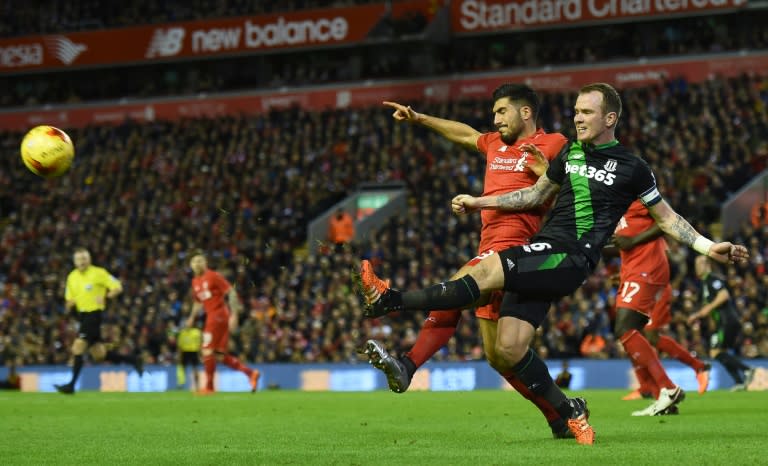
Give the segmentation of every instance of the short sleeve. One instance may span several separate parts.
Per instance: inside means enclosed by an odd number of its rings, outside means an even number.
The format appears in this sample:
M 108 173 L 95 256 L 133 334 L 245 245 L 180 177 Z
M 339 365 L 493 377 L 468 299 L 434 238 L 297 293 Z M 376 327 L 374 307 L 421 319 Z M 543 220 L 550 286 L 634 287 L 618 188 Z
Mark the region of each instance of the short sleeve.
M 120 288 L 121 285 L 119 280 L 108 272 L 106 269 L 100 269 L 100 280 L 107 289 L 111 291 L 115 289 Z
M 487 154 L 489 142 L 494 133 L 485 133 L 478 137 L 476 144 L 479 151 L 484 154 Z
M 632 181 L 632 186 L 640 201 L 647 207 L 652 206 L 663 200 L 657 186 L 655 177 L 650 167 L 644 161 L 640 159 L 633 174 Z
M 546 173 L 547 178 L 553 182 L 562 185 L 565 178 L 565 164 L 569 151 L 569 145 L 565 143 L 555 158 L 550 163 Z

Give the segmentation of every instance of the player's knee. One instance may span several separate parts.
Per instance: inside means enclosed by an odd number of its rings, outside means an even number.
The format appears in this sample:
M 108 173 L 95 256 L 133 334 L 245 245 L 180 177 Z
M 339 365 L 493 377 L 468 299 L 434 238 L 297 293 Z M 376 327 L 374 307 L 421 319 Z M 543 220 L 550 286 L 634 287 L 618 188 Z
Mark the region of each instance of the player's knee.
M 503 369 L 518 363 L 524 357 L 528 350 L 528 344 L 525 342 L 515 340 L 513 341 L 497 341 L 495 347 L 495 351 L 497 362 L 501 367 Z
M 619 308 L 617 311 L 617 316 L 614 331 L 615 335 L 622 336 L 632 330 L 642 330 L 647 322 L 647 317 L 634 310 L 623 308 Z

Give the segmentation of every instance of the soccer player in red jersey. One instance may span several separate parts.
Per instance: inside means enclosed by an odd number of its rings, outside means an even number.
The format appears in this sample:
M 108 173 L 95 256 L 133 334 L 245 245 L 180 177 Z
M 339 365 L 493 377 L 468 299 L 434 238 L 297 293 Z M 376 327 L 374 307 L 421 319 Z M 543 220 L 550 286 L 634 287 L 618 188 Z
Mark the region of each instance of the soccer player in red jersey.
M 190 254 L 190 266 L 194 275 L 192 282 L 192 292 L 194 300 L 191 313 L 187 322 L 188 328 L 193 326 L 201 308 L 205 311 L 206 316 L 203 334 L 203 344 L 202 348 L 203 364 L 207 379 L 206 386 L 200 390 L 198 394 L 210 394 L 214 392 L 214 378 L 217 360 L 222 362 L 230 368 L 243 372 L 248 378 L 253 392 L 257 391 L 260 374 L 258 370 L 249 368 L 228 352 L 229 330 L 237 326 L 237 315 L 241 306 L 236 292 L 229 282 L 219 273 L 208 268 L 206 257 L 202 251 L 196 250 Z
M 486 156 L 486 169 L 484 181 L 484 195 L 493 195 L 532 186 L 547 167 L 548 161 L 535 159 L 534 154 L 526 150 L 527 145 L 535 145 L 548 160 L 554 158 L 566 143 L 566 138 L 558 133 L 547 134 L 536 126 L 539 100 L 534 90 L 523 84 L 504 84 L 493 92 L 493 108 L 495 131 L 484 134 L 463 123 L 439 118 L 414 111 L 411 107 L 392 102 L 383 102 L 394 110 L 393 117 L 397 120 L 422 125 L 435 131 L 452 142 L 481 153 Z M 426 362 L 447 343 L 455 332 L 461 316 L 461 309 L 450 311 L 430 312 L 412 349 L 399 358 L 390 356 L 382 344 L 370 339 L 365 346 L 371 364 L 385 372 L 391 390 L 399 394 L 406 391 L 416 370 Z M 458 270 L 452 279 L 463 276 L 484 258 L 510 246 L 525 244 L 539 228 L 546 208 L 514 213 L 486 210 L 481 212 L 482 226 L 478 255 Z M 475 314 L 478 318 L 487 360 L 517 391 L 537 405 L 547 419 L 556 438 L 572 436 L 565 422 L 553 407 L 542 397 L 535 395 L 511 373 L 498 369 L 495 350 L 496 330 L 503 293 L 496 292 L 482 298 L 476 304 Z
M 620 282 L 616 303 L 616 324 L 615 331 L 631 360 L 641 386 L 640 392 L 646 391 L 658 398 L 661 388 L 675 389 L 676 385 L 669 379 L 653 347 L 674 357 L 693 368 L 697 373 L 700 394 L 704 392 L 708 384 L 709 365 L 694 357 L 673 339 L 668 336 L 659 336 L 659 329 L 666 327 L 672 318 L 669 307 L 671 298 L 670 269 L 666 253 L 667 245 L 662 232 L 646 208 L 639 200 L 635 200 L 618 222 L 614 235 L 614 242 L 620 251 L 621 263 Z M 668 414 L 653 412 L 652 405 L 649 409 L 637 411 L 632 415 Z

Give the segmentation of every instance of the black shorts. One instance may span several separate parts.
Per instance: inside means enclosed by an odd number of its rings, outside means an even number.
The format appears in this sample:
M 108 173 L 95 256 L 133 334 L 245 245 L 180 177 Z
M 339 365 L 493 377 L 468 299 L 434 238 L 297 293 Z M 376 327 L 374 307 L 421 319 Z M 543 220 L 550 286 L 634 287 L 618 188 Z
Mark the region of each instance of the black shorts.
M 181 363 L 183 367 L 192 366 L 197 366 L 200 364 L 199 353 L 197 352 L 189 352 L 183 351 L 185 352 L 181 352 Z
M 737 320 L 725 320 L 716 332 L 711 335 L 710 340 L 710 349 L 732 349 L 737 350 L 736 346 L 737 339 L 741 330 L 741 323 Z
M 527 300 L 516 293 L 505 292 L 502 301 L 500 308 L 499 315 L 501 317 L 507 316 L 516 318 L 530 323 L 534 328 L 538 328 L 542 324 L 553 301 L 547 301 L 535 299 L 533 300 Z
M 568 252 L 567 248 L 555 243 L 538 242 L 532 244 L 517 246 L 499 252 L 505 278 L 504 289 L 506 293 L 500 311 L 500 316 L 510 316 L 529 322 L 536 328 L 541 325 L 553 301 L 573 293 L 584 283 L 592 271 L 592 266 L 584 254 Z
M 90 345 L 101 341 L 101 325 L 104 312 L 102 311 L 93 311 L 89 312 L 78 312 L 79 322 L 78 338 L 84 339 Z

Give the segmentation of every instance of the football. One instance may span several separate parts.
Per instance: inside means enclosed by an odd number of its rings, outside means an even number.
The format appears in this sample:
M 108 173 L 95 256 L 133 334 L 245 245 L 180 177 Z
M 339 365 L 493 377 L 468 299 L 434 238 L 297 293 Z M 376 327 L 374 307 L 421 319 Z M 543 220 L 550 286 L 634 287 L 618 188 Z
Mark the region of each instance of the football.
M 72 163 L 74 155 L 74 146 L 69 136 L 62 130 L 52 126 L 42 125 L 30 130 L 25 136 L 21 144 L 21 155 L 23 162 L 30 171 L 44 178 L 49 178 L 61 176 L 68 170 Z

